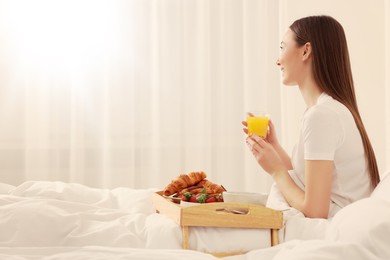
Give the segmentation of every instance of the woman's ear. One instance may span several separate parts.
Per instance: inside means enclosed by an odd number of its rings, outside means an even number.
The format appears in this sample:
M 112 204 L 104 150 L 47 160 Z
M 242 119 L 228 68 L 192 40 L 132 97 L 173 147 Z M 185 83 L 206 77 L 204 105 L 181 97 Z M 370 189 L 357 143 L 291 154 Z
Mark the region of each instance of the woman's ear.
M 311 55 L 311 52 L 312 50 L 310 42 L 307 42 L 303 47 L 303 60 L 304 60 L 308 59 Z

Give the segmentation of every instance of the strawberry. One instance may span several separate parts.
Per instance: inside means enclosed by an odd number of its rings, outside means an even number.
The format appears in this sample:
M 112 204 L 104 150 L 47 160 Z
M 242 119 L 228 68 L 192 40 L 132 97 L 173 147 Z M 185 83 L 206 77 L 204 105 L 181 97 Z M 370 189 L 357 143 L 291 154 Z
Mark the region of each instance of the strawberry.
M 201 193 L 197 194 L 196 199 L 198 203 L 205 203 L 208 198 L 209 198 L 211 197 L 207 194 L 205 189 L 203 189 Z
M 193 196 L 190 197 L 189 202 L 198 202 L 197 199 L 197 197 L 193 195 Z
M 206 203 L 210 203 L 217 202 L 217 198 L 215 197 L 211 197 L 209 198 L 204 202 Z
M 193 194 L 189 192 L 185 192 L 182 196 L 182 201 L 188 201 L 186 202 L 190 201 L 191 197 L 193 197 Z
M 207 194 L 205 189 L 203 189 L 201 193 L 196 194 L 196 195 L 190 192 L 185 192 L 182 196 L 182 201 L 198 203 L 206 203 L 219 202 L 223 202 L 223 199 L 222 194 L 219 194 L 215 196 L 211 196 L 208 194 Z
M 217 201 L 219 202 L 223 202 L 224 200 L 223 201 L 223 196 L 220 194 L 216 196 Z

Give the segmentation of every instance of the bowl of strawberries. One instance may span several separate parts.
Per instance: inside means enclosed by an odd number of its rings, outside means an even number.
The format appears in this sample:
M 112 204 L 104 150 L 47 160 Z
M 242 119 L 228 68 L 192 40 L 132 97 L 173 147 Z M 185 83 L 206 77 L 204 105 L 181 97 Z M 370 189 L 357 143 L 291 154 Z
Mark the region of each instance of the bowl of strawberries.
M 185 192 L 182 196 L 180 204 L 183 207 L 193 206 L 200 205 L 206 203 L 224 202 L 223 201 L 223 199 L 222 194 L 208 194 L 204 188 L 200 193 Z

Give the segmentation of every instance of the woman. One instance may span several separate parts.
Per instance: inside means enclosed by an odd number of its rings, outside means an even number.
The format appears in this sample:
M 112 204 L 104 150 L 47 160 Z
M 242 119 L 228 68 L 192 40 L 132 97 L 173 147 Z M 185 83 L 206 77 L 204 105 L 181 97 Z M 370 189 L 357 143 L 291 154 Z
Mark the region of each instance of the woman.
M 294 148 L 291 160 L 279 144 L 276 135 L 274 125 L 270 122 L 267 138 L 263 139 L 255 135 L 248 136 L 246 141 L 255 158 L 265 171 L 270 174 L 289 205 L 302 212 L 306 217 L 315 218 L 329 218 L 336 212 L 330 212 L 330 205 L 341 208 L 359 199 L 369 196 L 380 180 L 375 156 L 357 107 L 346 38 L 342 27 L 334 18 L 327 16 L 311 16 L 296 20 L 285 34 L 281 43 L 281 53 L 277 63 L 282 72 L 283 84 L 288 85 L 298 85 L 307 108 L 304 113 L 299 140 Z M 291 176 L 292 172 L 304 184 L 304 189 L 300 188 Z

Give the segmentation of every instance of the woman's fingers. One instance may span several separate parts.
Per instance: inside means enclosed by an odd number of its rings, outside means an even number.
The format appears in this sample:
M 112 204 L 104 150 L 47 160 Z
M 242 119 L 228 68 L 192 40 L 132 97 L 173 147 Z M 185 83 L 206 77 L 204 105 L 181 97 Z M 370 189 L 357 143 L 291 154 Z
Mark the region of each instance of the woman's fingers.
M 252 134 L 251 135 L 247 137 L 246 142 L 248 146 L 252 152 L 255 151 L 260 152 L 265 147 L 266 143 L 262 138 L 256 135 Z
M 248 138 L 246 143 L 247 143 L 248 146 L 252 153 L 256 153 L 260 152 L 261 147 L 260 149 L 259 145 L 253 140 L 254 139 Z
M 242 123 L 241 121 L 242 125 L 246 127 L 247 128 L 243 128 L 244 133 L 248 134 L 247 123 L 246 121 L 242 121 Z
M 271 131 L 275 130 L 274 129 L 274 126 L 272 121 L 270 118 L 268 123 L 269 123 L 270 132 Z
M 263 148 L 267 143 L 263 138 L 256 135 L 251 135 L 251 138 L 259 145 Z
M 266 139 L 269 143 L 274 144 L 278 143 L 275 129 L 275 125 L 273 123 L 271 119 L 270 118 L 269 123 L 268 131 Z
M 274 126 L 272 120 L 271 122 L 271 118 L 268 123 L 268 127 L 267 136 L 268 139 L 266 140 L 270 139 L 274 132 Z

